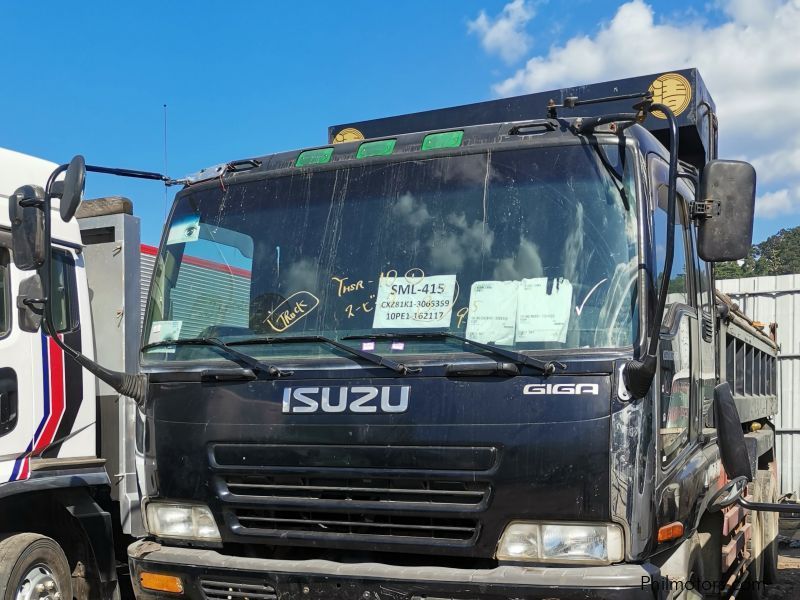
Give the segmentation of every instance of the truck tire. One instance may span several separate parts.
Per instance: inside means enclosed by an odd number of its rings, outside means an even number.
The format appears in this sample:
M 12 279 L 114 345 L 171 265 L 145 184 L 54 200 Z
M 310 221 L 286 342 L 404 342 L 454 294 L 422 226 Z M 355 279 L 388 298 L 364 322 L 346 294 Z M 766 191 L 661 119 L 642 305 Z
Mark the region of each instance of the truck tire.
M 764 558 L 762 572 L 763 581 L 767 584 L 773 584 L 778 582 L 778 548 L 779 514 L 774 512 L 759 512 L 763 541 L 763 552 Z M 770 463 L 767 470 L 761 470 L 757 472 L 756 481 L 761 488 L 761 496 L 764 502 L 773 503 L 777 502 L 778 496 L 777 475 L 777 467 L 776 463 Z
M 5 600 L 72 600 L 72 586 L 70 570 L 66 557 L 60 546 L 50 538 L 35 533 L 19 533 L 0 540 L 0 599 Z

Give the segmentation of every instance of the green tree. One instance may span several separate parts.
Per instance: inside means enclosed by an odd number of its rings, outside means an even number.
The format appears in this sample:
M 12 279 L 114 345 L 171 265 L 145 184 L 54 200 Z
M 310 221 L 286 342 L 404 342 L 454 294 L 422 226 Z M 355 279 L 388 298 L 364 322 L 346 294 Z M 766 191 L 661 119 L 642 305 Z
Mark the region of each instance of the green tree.
M 737 262 L 731 262 L 717 263 L 715 272 L 718 279 L 723 279 L 771 275 L 800 274 L 800 226 L 790 229 L 782 229 L 759 244 L 752 246 L 749 254 L 741 265 Z

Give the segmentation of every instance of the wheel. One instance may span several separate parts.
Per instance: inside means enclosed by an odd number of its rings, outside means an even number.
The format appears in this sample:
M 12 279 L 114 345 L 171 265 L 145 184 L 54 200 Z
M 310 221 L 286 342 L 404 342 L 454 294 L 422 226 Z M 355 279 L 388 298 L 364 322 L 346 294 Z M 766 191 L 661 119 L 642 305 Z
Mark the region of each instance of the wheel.
M 0 540 L 0 599 L 5 600 L 72 600 L 72 593 L 70 569 L 65 555 L 60 546 L 50 538 L 35 533 L 22 533 L 12 535 Z
M 764 557 L 762 575 L 764 583 L 773 584 L 778 582 L 778 542 L 777 537 L 779 529 L 779 515 L 775 512 L 759 512 L 764 545 L 763 553 Z M 764 502 L 776 503 L 778 498 L 777 467 L 776 463 L 770 463 L 768 470 L 757 472 L 756 482 L 761 488 L 761 496 Z

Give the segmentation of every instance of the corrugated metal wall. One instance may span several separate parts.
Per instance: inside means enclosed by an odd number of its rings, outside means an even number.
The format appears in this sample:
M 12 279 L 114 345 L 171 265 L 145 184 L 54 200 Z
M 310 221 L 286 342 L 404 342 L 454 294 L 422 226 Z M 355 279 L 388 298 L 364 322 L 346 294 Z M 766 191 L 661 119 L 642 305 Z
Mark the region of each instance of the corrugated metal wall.
M 780 347 L 779 356 L 778 382 L 780 393 L 780 409 L 775 421 L 778 438 L 778 457 L 781 479 L 781 489 L 784 493 L 800 491 L 800 397 L 800 316 L 800 274 L 794 275 L 770 276 L 716 281 L 718 289 L 732 297 L 739 305 L 745 314 L 757 321 L 778 323 L 777 338 Z
M 209 322 L 233 326 L 248 327 L 249 316 L 250 280 L 248 274 L 240 269 L 232 270 L 225 265 L 204 261 L 197 261 L 198 265 L 184 262 L 179 273 L 176 285 L 171 294 L 173 318 L 182 321 L 180 336 L 184 338 L 197 337 Z M 146 302 L 155 262 L 155 248 L 143 245 L 141 255 L 141 295 L 142 319 L 144 319 Z
M 145 317 L 145 313 L 147 297 L 155 263 L 156 254 L 144 252 L 140 253 L 141 258 L 140 262 L 141 284 L 141 312 L 140 325 L 142 324 Z
M 172 319 L 182 322 L 180 334 L 182 338 L 197 337 L 211 323 L 228 326 L 247 328 L 249 323 L 250 285 L 250 278 L 215 269 L 188 263 L 184 261 L 181 265 L 176 284 L 171 293 L 172 311 Z

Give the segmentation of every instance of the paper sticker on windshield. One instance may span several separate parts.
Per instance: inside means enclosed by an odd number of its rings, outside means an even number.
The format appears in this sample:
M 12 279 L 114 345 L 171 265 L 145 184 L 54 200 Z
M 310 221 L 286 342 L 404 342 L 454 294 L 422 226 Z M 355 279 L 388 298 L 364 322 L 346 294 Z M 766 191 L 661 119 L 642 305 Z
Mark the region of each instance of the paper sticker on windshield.
M 466 337 L 479 342 L 501 345 L 513 345 L 515 338 L 519 281 L 477 281 L 471 285 L 469 301 L 469 309 L 467 316 Z
M 390 277 L 381 277 L 379 281 L 372 328 L 444 328 L 449 327 L 457 289 L 456 275 L 425 276 L 420 270 L 419 275 Z
M 189 215 L 172 223 L 169 230 L 167 241 L 167 245 L 190 242 L 199 240 L 200 226 L 200 215 Z
M 182 327 L 182 321 L 177 320 L 175 321 L 155 321 L 152 325 L 148 341 L 148 343 L 155 343 L 179 339 L 179 335 Z
M 572 305 L 573 288 L 568 280 L 561 278 L 545 278 L 524 279 L 519 283 L 517 305 L 516 342 L 565 342 Z

